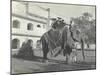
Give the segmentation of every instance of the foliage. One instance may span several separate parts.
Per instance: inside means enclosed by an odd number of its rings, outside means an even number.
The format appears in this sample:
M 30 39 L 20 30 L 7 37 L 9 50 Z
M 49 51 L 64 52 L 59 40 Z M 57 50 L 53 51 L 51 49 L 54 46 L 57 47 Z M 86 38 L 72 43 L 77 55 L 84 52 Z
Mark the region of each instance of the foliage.
M 23 43 L 20 49 L 19 50 L 18 54 L 16 55 L 20 58 L 27 59 L 32 59 L 34 56 L 33 50 L 30 44 L 27 42 L 28 43 Z
M 74 23 L 73 28 L 76 29 L 80 29 L 81 30 L 81 34 L 84 35 L 85 39 L 85 42 L 88 43 L 95 43 L 95 33 L 96 35 L 95 28 L 96 28 L 95 25 L 95 19 L 93 19 L 92 15 L 90 13 L 86 12 L 84 13 L 83 14 L 83 15 L 79 17 L 75 18 L 72 18 L 72 20 Z M 82 35 L 82 37 L 83 37 L 83 36 Z

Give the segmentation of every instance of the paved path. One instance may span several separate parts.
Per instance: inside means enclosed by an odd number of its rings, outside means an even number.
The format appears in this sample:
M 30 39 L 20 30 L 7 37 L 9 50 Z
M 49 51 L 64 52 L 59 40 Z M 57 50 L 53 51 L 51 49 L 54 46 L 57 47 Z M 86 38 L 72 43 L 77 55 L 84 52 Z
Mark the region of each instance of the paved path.
M 77 54 L 78 60 L 79 63 L 74 63 L 66 64 L 65 61 L 65 57 L 61 55 L 58 55 L 58 56 L 54 58 L 50 58 L 49 62 L 45 63 L 42 62 L 42 55 L 43 55 L 41 50 L 36 50 L 38 51 L 34 51 L 36 57 L 34 58 L 36 59 L 30 60 L 26 60 L 15 58 L 12 57 L 12 72 L 13 74 L 20 73 L 28 73 L 43 72 L 58 71 L 62 71 L 66 70 L 64 71 L 75 70 L 82 70 L 87 69 L 85 70 L 90 69 L 95 69 L 96 65 L 95 67 L 95 51 L 85 51 L 85 54 L 86 58 L 84 64 L 82 61 L 82 52 L 80 51 L 77 52 L 78 56 Z

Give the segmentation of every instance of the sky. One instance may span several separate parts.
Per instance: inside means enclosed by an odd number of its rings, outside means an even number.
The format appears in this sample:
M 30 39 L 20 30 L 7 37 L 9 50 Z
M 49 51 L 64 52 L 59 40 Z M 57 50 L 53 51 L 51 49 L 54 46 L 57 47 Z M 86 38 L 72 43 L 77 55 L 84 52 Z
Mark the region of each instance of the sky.
M 95 6 L 90 6 L 76 5 L 62 4 L 55 4 L 41 3 L 33 3 L 36 4 L 42 7 L 46 8 L 50 8 L 51 15 L 52 17 L 52 13 L 63 17 L 69 18 L 73 17 L 77 17 L 81 15 L 85 12 L 88 12 L 93 15 L 94 18 L 95 16 Z

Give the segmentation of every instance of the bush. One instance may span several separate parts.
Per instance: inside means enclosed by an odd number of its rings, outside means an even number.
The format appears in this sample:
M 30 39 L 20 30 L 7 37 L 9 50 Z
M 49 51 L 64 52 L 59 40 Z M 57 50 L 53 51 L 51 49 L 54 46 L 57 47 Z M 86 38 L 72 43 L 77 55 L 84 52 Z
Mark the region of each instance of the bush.
M 28 41 L 25 45 L 25 42 L 19 50 L 17 55 L 19 58 L 28 59 L 32 59 L 34 57 L 34 53 L 32 47 Z

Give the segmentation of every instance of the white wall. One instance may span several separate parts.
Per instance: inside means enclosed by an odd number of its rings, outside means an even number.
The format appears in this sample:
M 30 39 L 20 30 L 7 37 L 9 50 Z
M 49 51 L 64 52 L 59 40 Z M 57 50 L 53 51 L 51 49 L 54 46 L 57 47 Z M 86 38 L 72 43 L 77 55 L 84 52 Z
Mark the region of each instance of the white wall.
M 26 6 L 26 2 L 22 2 L 12 1 L 12 13 L 17 14 L 28 17 L 38 20 L 42 21 L 47 23 L 47 20 L 42 19 L 32 16 L 28 15 L 26 12 L 27 10 Z M 45 17 L 47 18 L 48 16 L 48 12 L 40 8 L 34 4 L 33 3 L 29 3 L 28 6 L 28 12 L 32 14 L 35 14 L 40 16 Z
M 12 33 L 17 33 L 17 34 L 27 34 L 28 35 L 40 36 L 43 35 L 44 32 L 46 32 L 46 27 L 44 29 L 43 26 L 45 24 L 38 23 L 33 21 L 29 21 L 30 20 L 22 19 L 22 18 L 14 17 L 12 16 L 12 25 L 13 25 L 13 20 L 17 20 L 20 21 L 20 28 L 12 28 Z M 32 23 L 33 24 L 33 30 L 27 30 L 27 25 L 28 23 Z M 38 24 L 41 25 L 41 28 L 39 28 L 37 26 Z M 45 26 L 46 26 L 46 25 Z
M 11 31 L 12 35 L 12 41 L 14 39 L 18 39 L 20 42 L 20 46 L 21 48 L 22 43 L 26 41 L 25 40 L 31 39 L 33 42 L 33 48 L 37 48 L 36 47 L 37 40 L 40 40 L 40 38 L 46 31 L 46 24 L 44 29 L 43 25 L 45 24 L 35 22 L 33 21 L 28 20 L 17 17 L 12 16 L 12 33 Z M 20 27 L 18 28 L 13 28 L 13 20 L 17 20 L 20 21 Z M 27 30 L 27 25 L 28 23 L 32 23 L 33 25 L 33 30 Z M 18 49 L 11 49 L 14 51 L 18 51 Z M 37 27 L 38 24 L 42 27 L 40 28 Z M 28 35 L 31 35 L 35 37 L 31 37 Z M 17 34 L 19 35 L 16 35 Z M 21 35 L 21 36 L 20 37 L 20 35 Z
M 20 4 L 23 2 L 16 2 L 12 1 L 12 13 L 14 13 L 22 15 L 26 15 L 26 10 L 24 9 L 26 9 L 24 4 Z
M 40 36 L 42 36 L 46 31 L 46 27 L 47 29 L 46 25 L 48 24 L 38 23 L 40 22 L 30 21 L 30 20 L 18 17 L 12 15 L 12 33 L 11 31 L 12 35 L 12 40 L 16 38 L 17 39 L 20 41 L 20 48 L 22 44 L 26 39 L 31 39 L 33 42 L 33 48 L 36 48 L 36 44 L 37 40 L 41 39 L 40 38 Z M 40 21 L 47 23 L 47 20 L 42 19 L 37 17 L 31 16 L 30 15 L 26 13 L 26 2 L 18 2 L 12 1 L 12 13 L 15 14 L 25 17 L 30 18 L 35 20 Z M 29 8 L 28 12 L 34 14 L 45 17 L 47 18 L 48 16 L 48 12 L 43 10 L 36 5 L 31 3 L 29 3 Z M 13 20 L 18 20 L 20 23 L 20 27 L 18 28 L 13 28 Z M 32 23 L 33 25 L 33 30 L 27 30 L 27 25 L 28 23 Z M 34 36 L 36 37 L 29 37 L 29 35 Z M 42 27 L 37 27 L 37 25 L 40 25 Z M 13 48 L 14 52 L 15 51 L 19 49 L 14 50 Z M 44 27 L 45 25 L 45 29 Z

